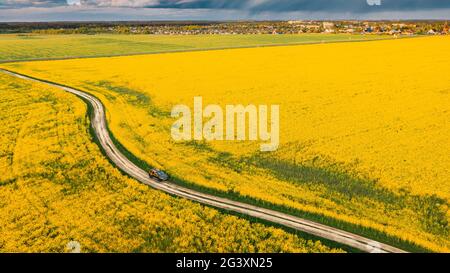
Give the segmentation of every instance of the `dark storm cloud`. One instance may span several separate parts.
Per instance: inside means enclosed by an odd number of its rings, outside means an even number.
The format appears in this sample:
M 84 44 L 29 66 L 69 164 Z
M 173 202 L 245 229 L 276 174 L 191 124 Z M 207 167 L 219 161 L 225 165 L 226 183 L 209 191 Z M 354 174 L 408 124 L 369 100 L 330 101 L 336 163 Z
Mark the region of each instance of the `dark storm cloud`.
M 386 19 L 450 19 L 450 0 L 381 0 L 381 6 L 371 6 L 367 3 L 376 0 L 0 0 L 0 21 L 5 21 L 92 20 L 197 20 L 286 20 L 302 18 L 315 20 L 344 19 L 371 19 L 375 20 Z
M 418 10 L 425 9 L 448 8 L 450 7 L 450 0 L 382 0 L 380 6 L 370 6 L 366 0 L 312 0 L 314 1 L 306 0 L 276 0 L 272 1 L 268 1 L 257 6 L 253 9 L 267 11 L 269 10 L 274 11 L 317 11 L 342 12 L 346 11 L 353 12 L 368 12 L 376 10 L 379 11 L 395 11 Z
M 345 12 L 360 13 L 376 11 L 401 11 L 424 10 L 450 8 L 450 0 L 380 0 L 382 4 L 379 6 L 371 6 L 367 4 L 368 0 L 68 0 L 0 0 L 0 7 L 47 7 L 58 6 L 76 3 L 84 6 L 113 7 L 154 8 L 189 9 L 230 9 L 254 12 L 293 12 L 297 11 L 316 12 Z
M 153 7 L 168 8 L 176 8 L 207 9 L 240 9 L 247 8 L 251 1 L 245 0 L 185 0 L 187 1 L 181 0 L 160 0 L 158 5 L 153 5 Z
M 381 6 L 372 6 L 368 5 L 367 0 L 162 0 L 157 3 L 152 5 L 147 5 L 147 7 L 174 8 L 213 9 L 242 9 L 252 11 L 272 11 L 270 12 L 302 11 L 344 12 L 357 12 L 384 11 L 404 11 L 430 9 L 450 8 L 450 0 L 381 0 Z

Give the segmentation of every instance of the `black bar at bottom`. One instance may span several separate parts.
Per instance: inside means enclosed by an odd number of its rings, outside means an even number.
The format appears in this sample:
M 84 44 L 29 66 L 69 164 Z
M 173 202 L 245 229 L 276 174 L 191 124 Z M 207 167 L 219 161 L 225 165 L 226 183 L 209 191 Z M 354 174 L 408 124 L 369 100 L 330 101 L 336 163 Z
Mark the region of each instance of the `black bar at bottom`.
M 24 266 L 32 266 L 34 272 L 40 267 L 45 270 L 52 267 L 57 270 L 58 266 L 49 266 L 58 264 L 65 269 L 69 268 L 81 272 L 91 271 L 97 268 L 102 272 L 109 269 L 115 272 L 120 268 L 128 272 L 239 272 L 309 272 L 313 269 L 320 271 L 329 269 L 334 271 L 338 269 L 348 270 L 350 267 L 355 268 L 385 271 L 389 266 L 396 265 L 403 269 L 416 267 L 425 264 L 441 265 L 445 268 L 449 260 L 449 256 L 445 254 L 0 254 L 0 263 L 4 266 L 10 263 L 16 270 Z

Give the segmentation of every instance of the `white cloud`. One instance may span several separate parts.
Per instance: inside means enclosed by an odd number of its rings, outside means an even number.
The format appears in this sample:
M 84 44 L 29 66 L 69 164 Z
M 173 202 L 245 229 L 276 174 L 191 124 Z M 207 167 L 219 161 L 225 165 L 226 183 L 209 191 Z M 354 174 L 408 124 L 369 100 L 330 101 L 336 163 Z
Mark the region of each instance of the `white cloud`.
M 0 8 L 10 8 L 31 7 L 47 7 L 62 6 L 67 5 L 67 1 L 65 0 L 2 0 L 0 3 Z
M 157 0 L 80 0 L 80 4 L 83 5 L 89 6 L 108 7 L 130 7 L 134 8 L 152 6 L 159 5 L 161 1 Z
M 80 6 L 81 4 L 81 0 L 67 0 L 67 4 L 73 6 Z

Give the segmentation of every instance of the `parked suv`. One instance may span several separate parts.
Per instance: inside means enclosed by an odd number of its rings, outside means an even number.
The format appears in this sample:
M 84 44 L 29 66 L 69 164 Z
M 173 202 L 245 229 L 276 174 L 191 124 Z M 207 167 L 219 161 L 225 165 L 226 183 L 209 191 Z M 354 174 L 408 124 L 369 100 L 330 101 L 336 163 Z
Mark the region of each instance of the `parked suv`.
M 149 171 L 149 175 L 151 179 L 152 178 L 159 180 L 157 181 L 167 181 L 169 178 L 168 174 L 158 169 L 153 169 Z

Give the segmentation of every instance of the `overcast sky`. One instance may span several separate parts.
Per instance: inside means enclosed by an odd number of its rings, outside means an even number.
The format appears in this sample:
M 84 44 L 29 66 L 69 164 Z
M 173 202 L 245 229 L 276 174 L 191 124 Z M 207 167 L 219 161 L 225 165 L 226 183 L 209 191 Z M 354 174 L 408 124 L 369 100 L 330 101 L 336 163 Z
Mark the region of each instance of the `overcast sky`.
M 450 19 L 450 0 L 0 0 L 0 21 L 53 21 L 106 20 L 241 20 L 245 19 L 268 20 L 291 19 Z

